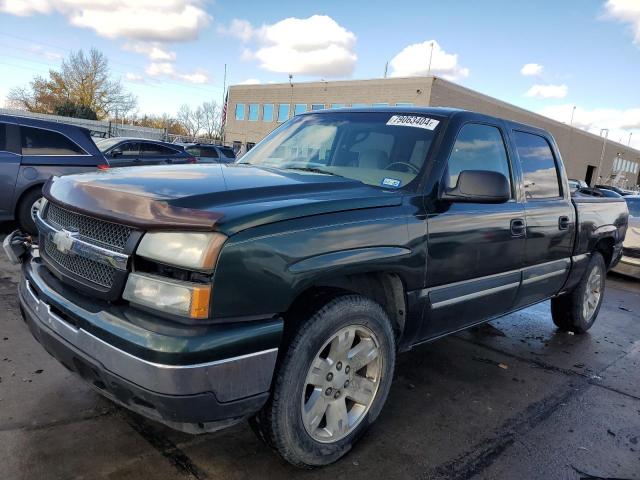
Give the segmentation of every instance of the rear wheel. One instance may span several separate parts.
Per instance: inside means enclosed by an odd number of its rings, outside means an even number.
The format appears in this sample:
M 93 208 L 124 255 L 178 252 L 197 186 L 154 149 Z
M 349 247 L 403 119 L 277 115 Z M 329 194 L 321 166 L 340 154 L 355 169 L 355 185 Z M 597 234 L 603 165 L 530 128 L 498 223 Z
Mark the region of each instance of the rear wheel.
M 606 268 L 602 255 L 595 251 L 592 255 L 584 275 L 579 284 L 568 294 L 552 299 L 551 306 L 553 321 L 562 331 L 571 331 L 577 333 L 583 333 L 591 328 L 596 319 L 602 304 L 605 284 Z
M 299 467 L 308 468 L 332 463 L 344 455 L 377 417 L 385 403 L 391 383 L 395 361 L 395 344 L 393 331 L 387 315 L 377 303 L 361 296 L 351 295 L 334 299 L 300 325 L 279 367 L 275 380 L 272 397 L 264 408 L 251 422 L 255 431 L 287 461 Z
M 34 235 L 38 234 L 35 222 L 35 216 L 37 213 L 43 202 L 42 189 L 38 187 L 27 192 L 20 201 L 17 210 L 17 218 L 20 229 L 27 233 Z

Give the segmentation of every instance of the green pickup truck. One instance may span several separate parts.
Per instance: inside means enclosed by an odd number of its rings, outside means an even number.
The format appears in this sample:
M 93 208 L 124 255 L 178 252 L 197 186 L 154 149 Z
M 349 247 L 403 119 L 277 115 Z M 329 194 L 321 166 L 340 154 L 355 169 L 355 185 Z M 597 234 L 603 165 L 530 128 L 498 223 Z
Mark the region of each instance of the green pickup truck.
M 619 261 L 629 213 L 623 199 L 571 198 L 566 174 L 553 137 L 540 129 L 467 111 L 413 107 L 324 111 L 299 115 L 282 125 L 236 163 L 125 168 L 54 178 L 44 188 L 46 203 L 37 213 L 38 242 L 16 231 L 3 242 L 8 255 L 23 266 L 19 295 L 23 317 L 37 340 L 62 363 L 115 403 L 180 430 L 196 434 L 216 430 L 247 418 L 260 437 L 290 463 L 302 467 L 325 465 L 342 457 L 380 413 L 392 385 L 396 353 L 551 298 L 551 317 L 559 329 L 582 333 L 590 329 L 600 309 L 607 270 Z

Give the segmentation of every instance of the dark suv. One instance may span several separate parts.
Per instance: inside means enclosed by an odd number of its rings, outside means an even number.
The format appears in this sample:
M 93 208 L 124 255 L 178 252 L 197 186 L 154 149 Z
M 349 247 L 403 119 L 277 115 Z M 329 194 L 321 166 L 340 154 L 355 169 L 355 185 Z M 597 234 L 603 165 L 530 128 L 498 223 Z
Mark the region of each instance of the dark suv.
M 42 185 L 53 175 L 61 175 L 95 170 L 101 166 L 107 167 L 107 161 L 93 141 L 88 130 L 77 126 L 17 116 L 0 115 L 0 221 L 17 219 L 21 229 L 34 234 L 36 230 L 32 215 L 33 211 L 38 208 L 42 197 Z
M 197 159 L 197 163 L 234 163 L 236 160 L 236 156 L 234 150 L 230 147 L 219 145 L 195 143 L 191 143 L 183 145 L 186 151 Z
M 97 142 L 98 147 L 108 160 L 110 166 L 115 167 L 142 165 L 175 164 L 196 163 L 194 156 L 186 152 L 183 146 L 160 141 L 136 138 L 118 137 L 116 138 L 103 139 Z

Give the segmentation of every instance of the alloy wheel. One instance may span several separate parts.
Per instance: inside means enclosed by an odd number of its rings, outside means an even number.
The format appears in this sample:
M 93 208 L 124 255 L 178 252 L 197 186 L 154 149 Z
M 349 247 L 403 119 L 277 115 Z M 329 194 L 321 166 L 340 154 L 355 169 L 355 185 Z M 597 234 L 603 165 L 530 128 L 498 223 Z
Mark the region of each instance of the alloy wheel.
M 603 288 L 603 278 L 600 270 L 595 266 L 590 273 L 586 285 L 583 302 L 583 317 L 588 323 L 592 318 L 596 310 L 599 303 Z
M 301 400 L 302 421 L 307 432 L 316 442 L 331 443 L 344 438 L 356 428 L 366 415 L 375 399 L 379 386 L 383 360 L 380 345 L 374 333 L 368 328 L 362 325 L 352 325 L 341 329 L 332 338 L 326 342 L 314 358 L 307 374 Z

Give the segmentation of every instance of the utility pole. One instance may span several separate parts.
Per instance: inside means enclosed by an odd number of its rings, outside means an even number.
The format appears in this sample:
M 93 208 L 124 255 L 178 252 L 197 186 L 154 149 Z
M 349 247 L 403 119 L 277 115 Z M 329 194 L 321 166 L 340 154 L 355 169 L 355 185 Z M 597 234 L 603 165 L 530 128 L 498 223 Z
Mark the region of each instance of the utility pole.
M 434 42 L 432 41 L 430 44 L 430 53 L 428 67 L 427 76 L 430 76 L 431 72 L 431 68 L 433 53 L 434 46 Z
M 628 141 L 627 145 L 630 146 L 630 144 L 633 132 L 630 132 L 629 135 Z
M 570 127 L 574 126 L 573 125 L 574 115 L 576 110 L 576 106 L 574 105 L 572 109 L 572 111 L 570 121 Z
M 295 109 L 293 106 L 293 89 L 294 85 L 292 79 L 293 81 L 293 75 L 291 74 L 289 74 L 289 81 L 291 89 L 290 100 L 291 107 L 293 110 L 292 114 L 293 113 L 294 115 L 290 115 L 292 116 L 296 115 L 295 114 Z
M 606 145 L 607 140 L 609 132 L 609 129 L 605 128 L 602 128 L 599 135 L 603 137 L 603 143 L 602 148 L 601 155 L 597 171 L 596 172 L 596 181 L 599 181 L 601 169 L 604 157 Z
M 219 141 L 224 144 L 224 130 L 226 126 L 227 105 L 226 106 L 227 100 L 226 84 L 227 80 L 227 65 L 225 62 L 224 67 L 223 85 L 222 98 L 222 106 L 220 116 L 221 114 L 220 123 L 220 128 L 218 132 L 219 137 Z
M 389 63 L 388 61 L 385 63 L 384 74 L 383 78 L 387 78 L 388 73 L 388 69 Z

